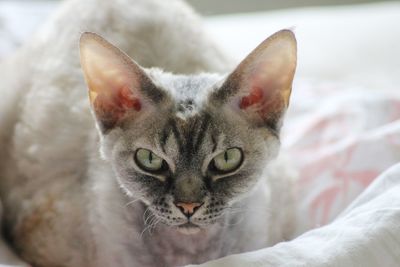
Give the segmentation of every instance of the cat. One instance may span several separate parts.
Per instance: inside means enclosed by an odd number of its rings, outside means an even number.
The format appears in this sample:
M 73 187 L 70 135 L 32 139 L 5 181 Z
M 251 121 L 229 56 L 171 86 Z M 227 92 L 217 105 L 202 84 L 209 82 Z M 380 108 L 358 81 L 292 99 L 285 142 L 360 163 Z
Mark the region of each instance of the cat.
M 4 233 L 17 254 L 35 267 L 67 266 L 72 267 L 108 266 L 123 267 L 177 266 L 200 263 L 227 255 L 262 248 L 289 238 L 293 228 L 291 183 L 285 167 L 266 166 L 278 155 L 280 129 L 289 101 L 296 64 L 296 40 L 291 30 L 281 30 L 264 41 L 236 67 L 204 31 L 197 15 L 183 1 L 141 0 L 87 0 L 68 0 L 41 32 L 16 55 L 1 65 L 0 146 L 0 195 L 4 208 Z

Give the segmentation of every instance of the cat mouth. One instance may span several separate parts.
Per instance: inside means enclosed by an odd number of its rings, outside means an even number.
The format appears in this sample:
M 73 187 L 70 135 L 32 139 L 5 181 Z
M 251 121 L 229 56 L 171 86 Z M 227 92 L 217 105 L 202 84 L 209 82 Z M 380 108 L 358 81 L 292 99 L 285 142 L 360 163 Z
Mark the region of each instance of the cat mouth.
M 202 229 L 198 226 L 190 222 L 187 222 L 187 223 L 180 225 L 177 227 L 177 231 L 182 234 L 189 235 L 193 235 L 199 233 L 201 230 Z

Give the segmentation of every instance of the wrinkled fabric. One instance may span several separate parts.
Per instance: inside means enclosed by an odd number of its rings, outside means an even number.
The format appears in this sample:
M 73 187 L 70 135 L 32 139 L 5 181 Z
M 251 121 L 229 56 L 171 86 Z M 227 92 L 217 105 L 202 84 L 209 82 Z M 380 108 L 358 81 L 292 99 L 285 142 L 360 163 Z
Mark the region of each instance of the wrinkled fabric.
M 312 83 L 302 80 L 295 84 L 292 101 L 283 134 L 284 152 L 290 156 L 290 163 L 296 166 L 299 171 L 299 178 L 297 182 L 298 224 L 298 234 L 308 229 L 320 226 L 332 221 L 345 208 L 377 177 L 390 167 L 400 161 L 400 91 L 358 87 L 345 84 L 333 83 Z
M 400 164 L 397 164 L 382 174 L 332 223 L 310 231 L 289 242 L 280 243 L 272 247 L 252 252 L 230 256 L 201 265 L 203 267 L 277 267 L 281 266 L 300 267 L 373 267 L 381 266 L 390 267 L 400 266 Z

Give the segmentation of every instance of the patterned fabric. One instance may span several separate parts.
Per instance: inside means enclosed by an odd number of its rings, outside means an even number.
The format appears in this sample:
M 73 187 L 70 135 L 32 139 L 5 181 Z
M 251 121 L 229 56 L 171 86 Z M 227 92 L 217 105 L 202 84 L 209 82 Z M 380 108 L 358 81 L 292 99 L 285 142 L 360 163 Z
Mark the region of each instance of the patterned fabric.
M 299 81 L 294 89 L 291 108 L 284 130 L 284 148 L 291 158 L 291 162 L 297 165 L 300 171 L 298 183 L 298 198 L 301 205 L 299 211 L 301 223 L 299 227 L 299 231 L 316 227 L 330 222 L 378 176 L 388 168 L 400 161 L 400 92 L 393 90 L 358 88 L 354 86 L 330 83 L 312 83 L 305 81 Z

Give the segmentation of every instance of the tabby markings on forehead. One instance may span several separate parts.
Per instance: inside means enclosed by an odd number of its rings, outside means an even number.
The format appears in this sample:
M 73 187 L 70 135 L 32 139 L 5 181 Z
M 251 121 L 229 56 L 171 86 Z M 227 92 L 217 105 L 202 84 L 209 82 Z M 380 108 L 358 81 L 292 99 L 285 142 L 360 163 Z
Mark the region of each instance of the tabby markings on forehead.
M 170 119 L 165 128 L 160 139 L 162 149 L 165 151 L 165 147 L 168 136 L 173 136 L 178 146 L 179 154 L 188 156 L 193 155 L 198 151 L 200 147 L 204 140 L 207 131 L 209 126 L 210 116 L 206 114 L 202 116 L 194 116 L 189 119 L 185 120 L 181 120 L 178 116 L 174 119 Z

